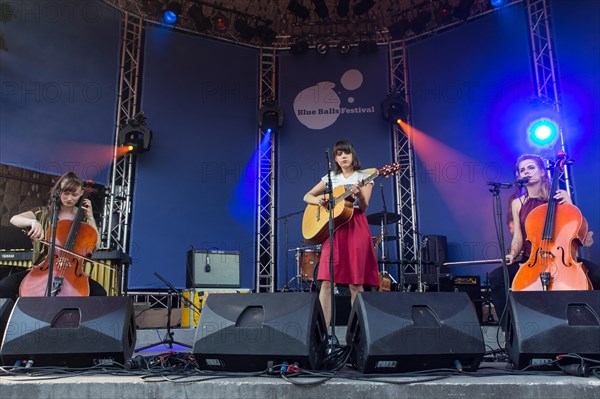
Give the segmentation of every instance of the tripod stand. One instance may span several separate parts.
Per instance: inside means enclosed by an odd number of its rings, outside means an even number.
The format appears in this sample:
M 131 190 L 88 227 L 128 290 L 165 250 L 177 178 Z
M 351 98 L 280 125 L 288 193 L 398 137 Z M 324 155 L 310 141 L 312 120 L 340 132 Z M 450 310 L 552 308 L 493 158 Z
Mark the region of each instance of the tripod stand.
M 161 345 L 168 345 L 169 349 L 172 349 L 174 344 L 189 348 L 193 346 L 186 344 L 182 343 L 174 340 L 174 332 L 171 331 L 172 298 L 174 294 L 188 302 L 186 302 L 190 307 L 190 309 L 199 312 L 195 307 L 193 303 L 179 293 L 176 288 L 156 272 L 153 273 L 168 286 L 167 313 L 166 332 L 164 336 L 161 341 L 139 348 L 135 349 L 135 353 L 151 348 Z

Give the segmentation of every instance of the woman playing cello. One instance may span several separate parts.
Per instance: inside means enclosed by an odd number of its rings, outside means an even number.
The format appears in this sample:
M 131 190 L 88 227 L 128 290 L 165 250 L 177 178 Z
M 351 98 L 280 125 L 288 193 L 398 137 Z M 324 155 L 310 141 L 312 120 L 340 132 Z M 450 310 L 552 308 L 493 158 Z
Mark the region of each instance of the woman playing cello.
M 516 197 L 511 203 L 510 210 L 514 227 L 511 245 L 506 260 L 509 277 L 508 283 L 511 284 L 519 268 L 519 262 L 524 262 L 528 260 L 531 254 L 532 248 L 531 242 L 527 240 L 527 234 L 525 228 L 525 222 L 532 211 L 539 206 L 547 203 L 551 195 L 557 202 L 557 207 L 573 203 L 567 191 L 560 189 L 551 194 L 551 182 L 547 174 L 544 160 L 539 156 L 532 154 L 524 154 L 517 159 L 515 174 L 518 179 L 528 179 L 521 194 Z M 501 266 L 490 273 L 490 284 L 492 292 L 492 299 L 499 318 L 504 310 L 506 300 L 506 288 L 503 277 L 503 271 Z M 583 261 L 589 271 L 588 275 L 594 286 L 598 289 L 600 285 L 598 284 L 600 269 L 589 262 Z
M 48 246 L 43 242 L 51 239 L 45 235 L 51 230 L 51 212 L 52 206 L 48 205 L 15 215 L 10 220 L 12 225 L 25 229 L 29 228 L 28 235 L 33 241 L 33 251 L 32 262 L 34 266 L 42 264 L 48 256 Z M 77 203 L 83 195 L 83 181 L 74 172 L 68 172 L 59 178 L 50 191 L 53 194 L 59 187 L 60 191 L 60 201 L 58 209 L 58 221 L 72 221 L 77 213 Z M 19 289 L 22 282 L 31 271 L 27 270 L 4 277 L 0 282 L 0 297 L 16 299 L 19 295 Z M 83 222 L 92 227 L 96 234 L 97 243 L 98 233 L 92 210 L 92 205 L 90 199 L 84 199 L 81 205 L 84 215 Z M 89 279 L 90 295 L 95 296 L 105 296 L 106 292 L 100 284 Z

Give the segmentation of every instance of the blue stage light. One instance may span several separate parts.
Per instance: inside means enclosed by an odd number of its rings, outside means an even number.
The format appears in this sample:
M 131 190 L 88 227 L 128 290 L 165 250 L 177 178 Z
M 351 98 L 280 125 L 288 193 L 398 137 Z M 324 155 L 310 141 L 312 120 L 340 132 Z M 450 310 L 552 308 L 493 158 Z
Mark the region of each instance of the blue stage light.
M 180 14 L 182 8 L 180 3 L 172 2 L 167 5 L 167 6 L 163 14 L 163 19 L 166 24 L 173 25 L 177 22 L 178 15 Z
M 551 119 L 547 118 L 539 118 L 532 122 L 528 129 L 528 133 L 529 139 L 533 145 L 542 147 L 552 145 L 556 141 L 558 137 L 559 129 L 557 122 Z
M 491 6 L 497 8 L 503 6 L 505 4 L 505 0 L 490 0 L 490 2 Z

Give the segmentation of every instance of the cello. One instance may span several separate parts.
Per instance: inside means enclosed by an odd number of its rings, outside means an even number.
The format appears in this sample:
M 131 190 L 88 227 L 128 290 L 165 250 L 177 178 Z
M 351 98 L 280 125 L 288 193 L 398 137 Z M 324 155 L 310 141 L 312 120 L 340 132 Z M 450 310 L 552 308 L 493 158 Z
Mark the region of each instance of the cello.
M 566 160 L 566 155 L 564 151 L 560 151 L 554 164 L 554 170 L 548 203 L 534 208 L 527 217 L 525 223 L 526 239 L 532 243 L 532 249 L 529 259 L 521 265 L 514 278 L 512 286 L 513 291 L 591 290 L 593 288 L 587 274 L 587 268 L 581 263 L 577 261 L 577 252 L 587 233 L 588 223 L 576 206 L 564 203 L 560 205 L 553 195 L 557 190 L 559 177 L 562 173 Z
M 97 231 L 90 225 L 82 221 L 84 215 L 82 207 L 78 207 L 73 220 L 57 220 L 53 274 L 51 296 L 90 296 L 89 276 L 83 270 L 85 256 L 91 254 L 95 248 L 98 238 Z M 49 255 L 38 265 L 34 265 L 30 271 L 20 284 L 19 296 L 45 296 L 48 279 Z M 81 198 L 80 202 L 87 198 L 91 189 L 90 187 L 83 187 L 84 193 Z M 51 235 L 52 226 L 49 226 L 46 232 L 46 238 Z

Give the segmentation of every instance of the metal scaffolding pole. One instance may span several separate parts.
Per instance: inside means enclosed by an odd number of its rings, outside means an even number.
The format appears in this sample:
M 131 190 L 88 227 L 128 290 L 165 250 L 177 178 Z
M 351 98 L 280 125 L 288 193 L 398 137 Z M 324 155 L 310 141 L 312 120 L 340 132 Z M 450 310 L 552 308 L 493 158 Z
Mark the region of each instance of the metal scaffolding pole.
M 141 43 L 143 32 L 143 21 L 140 17 L 124 12 L 122 20 L 122 37 L 119 82 L 118 103 L 115 126 L 112 172 L 109 190 L 109 194 L 105 200 L 101 229 L 102 247 L 106 249 L 115 249 L 127 253 L 128 249 L 129 229 L 133 187 L 132 180 L 134 161 L 133 155 L 118 156 L 118 138 L 120 127 L 138 112 L 138 98 L 141 50 Z M 121 290 L 125 291 L 127 275 L 125 271 L 121 275 Z
M 401 217 L 398 228 L 400 239 L 400 281 L 398 281 L 402 290 L 406 274 L 416 274 L 419 290 L 421 286 L 422 274 L 421 268 L 417 219 L 414 155 L 410 132 L 403 132 L 398 125 L 394 123 L 392 136 L 394 153 L 394 162 L 401 162 L 401 168 L 395 178 L 395 195 L 397 199 L 396 210 Z M 404 41 L 397 41 L 389 43 L 389 50 L 390 78 L 393 91 L 400 94 L 409 105 L 408 74 L 406 59 L 406 45 Z M 407 120 L 410 124 L 410 114 Z
M 274 292 L 275 288 L 275 218 L 274 209 L 275 187 L 275 145 L 276 135 L 267 134 L 259 128 L 258 133 L 259 146 L 258 187 L 257 237 L 256 248 L 256 292 Z M 277 56 L 275 48 L 265 48 L 260 50 L 260 61 L 259 104 L 263 104 L 264 100 L 268 98 L 276 99 L 276 66 Z

